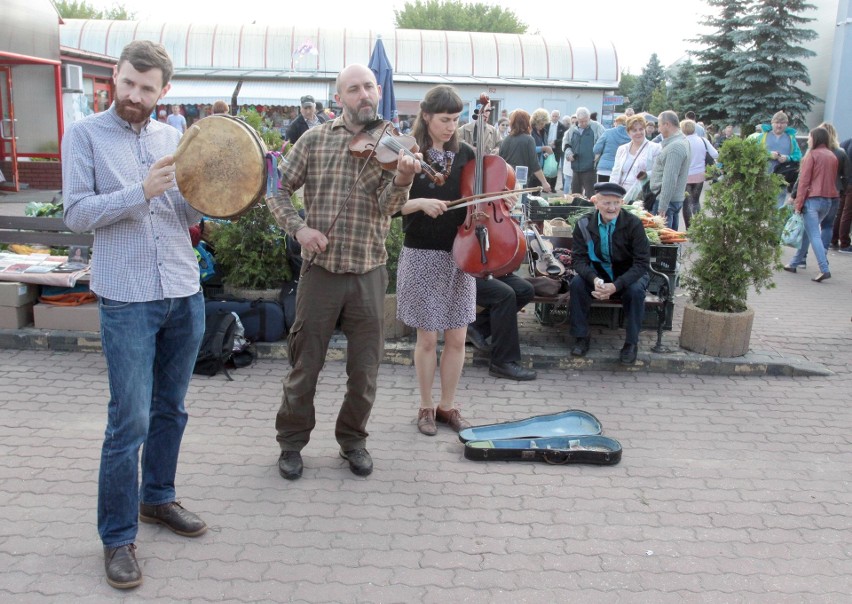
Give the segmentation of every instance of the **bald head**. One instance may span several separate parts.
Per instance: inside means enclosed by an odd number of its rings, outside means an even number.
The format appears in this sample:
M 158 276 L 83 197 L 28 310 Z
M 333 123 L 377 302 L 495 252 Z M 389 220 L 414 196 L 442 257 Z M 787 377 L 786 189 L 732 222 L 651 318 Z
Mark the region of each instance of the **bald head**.
M 354 64 L 343 69 L 337 77 L 335 99 L 343 108 L 343 117 L 350 129 L 359 130 L 365 125 L 377 119 L 377 108 L 381 90 L 372 71 L 364 65 Z
M 342 91 L 346 84 L 353 79 L 357 80 L 368 79 L 372 80 L 373 84 L 377 84 L 376 78 L 372 71 L 367 66 L 360 64 L 354 64 L 346 67 L 339 73 L 336 79 L 336 91 L 338 95 L 342 93 Z

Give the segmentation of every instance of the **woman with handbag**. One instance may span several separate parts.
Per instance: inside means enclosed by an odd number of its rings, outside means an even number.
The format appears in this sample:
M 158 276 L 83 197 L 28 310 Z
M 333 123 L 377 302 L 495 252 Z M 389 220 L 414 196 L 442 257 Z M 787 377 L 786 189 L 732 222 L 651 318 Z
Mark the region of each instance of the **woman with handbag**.
M 808 150 L 801 163 L 797 194 L 794 203 L 794 211 L 803 215 L 805 224 L 805 230 L 818 262 L 820 272 L 811 281 L 821 282 L 831 277 L 825 246 L 822 242 L 820 222 L 829 214 L 833 198 L 838 196 L 836 184 L 838 168 L 838 159 L 829 147 L 830 141 L 829 132 L 824 128 L 818 127 L 810 131 L 808 142 Z M 791 263 L 783 267 L 789 272 L 796 272 L 797 266 Z
M 538 161 L 547 182 L 552 190 L 555 190 L 558 171 L 555 167 L 548 166 L 548 159 L 553 153 L 553 149 L 547 143 L 548 127 L 550 120 L 549 113 L 544 108 L 538 108 L 530 115 L 531 135 L 535 142 Z
M 691 153 L 691 161 L 689 166 L 686 191 L 687 195 L 683 208 L 683 214 L 685 226 L 688 231 L 693 216 L 700 212 L 700 196 L 706 179 L 705 174 L 708 165 L 713 165 L 718 157 L 718 151 L 703 137 L 698 135 L 695 121 L 687 119 L 680 122 L 682 132 L 690 145 Z
M 610 182 L 616 182 L 629 192 L 637 181 L 639 173 L 649 174 L 653 168 L 654 162 L 662 147 L 659 143 L 652 142 L 645 137 L 647 122 L 643 116 L 637 114 L 628 118 L 625 127 L 631 141 L 620 146 L 616 152 L 615 158 L 610 177 Z

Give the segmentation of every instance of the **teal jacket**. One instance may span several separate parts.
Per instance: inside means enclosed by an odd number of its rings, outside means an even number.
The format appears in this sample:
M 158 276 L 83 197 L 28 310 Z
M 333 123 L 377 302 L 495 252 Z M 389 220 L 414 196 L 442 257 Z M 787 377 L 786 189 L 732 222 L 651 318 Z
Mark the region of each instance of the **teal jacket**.
M 796 139 L 797 131 L 791 127 L 787 127 L 784 132 L 789 135 L 791 139 L 791 152 L 788 161 L 796 162 L 800 162 L 802 157 L 802 153 Z M 772 131 L 772 127 L 771 124 L 762 124 L 761 127 L 762 132 L 757 132 L 749 136 L 749 139 L 757 140 L 760 144 L 765 146 L 765 141 L 767 133 Z

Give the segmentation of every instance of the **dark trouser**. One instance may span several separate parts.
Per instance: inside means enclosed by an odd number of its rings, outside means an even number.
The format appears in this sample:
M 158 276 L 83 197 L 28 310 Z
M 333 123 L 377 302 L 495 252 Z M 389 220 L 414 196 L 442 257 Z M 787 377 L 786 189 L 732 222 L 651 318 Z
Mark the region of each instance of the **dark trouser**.
M 476 304 L 485 308 L 477 315 L 473 326 L 486 337 L 491 336 L 492 340 L 491 358 L 494 363 L 516 362 L 520 360 L 520 350 L 517 317 L 517 313 L 534 298 L 533 286 L 523 278 L 513 275 L 490 279 L 476 278 Z
M 610 181 L 610 175 L 597 174 L 597 182 L 601 183 Z
M 579 193 L 590 199 L 593 194 L 594 196 L 594 184 L 596 183 L 597 173 L 592 169 L 591 171 L 583 172 L 573 171 L 573 176 L 571 192 L 576 194 Z
M 336 423 L 335 437 L 343 450 L 364 448 L 367 436 L 366 425 L 375 399 L 377 375 L 384 348 L 383 319 L 384 297 L 387 285 L 387 272 L 384 266 L 364 274 L 334 274 L 315 264 L 311 271 L 300 279 L 296 303 L 296 319 L 288 337 L 288 357 L 292 368 L 283 383 L 282 402 L 276 418 L 277 441 L 283 451 L 299 451 L 309 442 L 310 434 L 316 423 L 314 401 L 319 374 L 324 364 L 328 345 L 338 319 L 347 340 L 347 388 Z
M 647 274 L 640 279 L 616 294 L 621 300 L 624 312 L 626 333 L 625 342 L 637 345 L 644 315 L 644 304 L 649 278 Z M 570 315 L 570 332 L 575 337 L 588 337 L 588 319 L 592 302 L 596 300 L 591 295 L 595 285 L 587 283 L 581 276 L 576 276 L 571 280 L 570 289 L 569 311 Z
M 840 197 L 840 202 L 833 225 L 833 230 L 831 242 L 837 242 L 840 247 L 850 247 L 852 244 L 852 237 L 850 237 L 850 230 L 852 230 L 852 185 L 846 187 L 845 195 Z
M 556 190 L 556 185 L 558 177 L 558 174 L 557 176 L 551 177 L 546 177 L 546 179 L 551 188 L 551 191 L 555 192 Z
M 687 194 L 683 207 L 683 216 L 686 229 L 688 230 L 691 223 L 692 217 L 700 212 L 700 197 L 704 183 L 700 182 L 701 183 L 689 183 L 686 188 Z

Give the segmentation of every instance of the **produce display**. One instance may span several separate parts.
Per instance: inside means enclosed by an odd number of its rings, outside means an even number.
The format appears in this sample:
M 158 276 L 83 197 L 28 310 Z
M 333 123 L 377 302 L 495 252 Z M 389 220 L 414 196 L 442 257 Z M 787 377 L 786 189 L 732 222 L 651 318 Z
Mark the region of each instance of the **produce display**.
M 626 204 L 623 209 L 635 215 L 641 220 L 648 238 L 651 243 L 673 244 L 687 242 L 687 237 L 685 232 L 679 232 L 665 226 L 665 218 L 661 216 L 652 214 L 641 208 L 643 207 Z
M 652 214 L 644 209 L 641 204 L 634 205 L 630 204 L 624 204 L 622 209 L 640 218 L 645 229 L 646 236 L 652 244 L 675 244 L 687 242 L 687 233 L 678 231 L 668 228 L 664 217 Z M 595 208 L 589 207 L 578 207 L 574 206 L 568 215 L 564 217 L 557 217 L 544 221 L 543 233 L 547 236 L 569 236 L 578 219 Z M 548 200 L 548 206 L 572 206 L 572 197 L 580 197 L 573 195 L 568 198 L 552 198 Z

